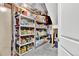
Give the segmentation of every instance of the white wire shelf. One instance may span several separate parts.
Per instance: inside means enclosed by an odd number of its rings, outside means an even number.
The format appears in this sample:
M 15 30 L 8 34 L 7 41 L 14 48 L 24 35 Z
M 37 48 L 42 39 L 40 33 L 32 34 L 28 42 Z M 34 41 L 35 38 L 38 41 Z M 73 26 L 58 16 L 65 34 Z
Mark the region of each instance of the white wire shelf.
M 20 34 L 20 36 L 30 36 L 35 34 L 22 34 L 24 35 Z
M 34 18 L 29 16 L 26 16 L 22 14 L 20 14 L 21 18 L 25 18 L 30 20 L 34 20 Z
M 32 25 L 14 25 L 17 27 L 23 27 L 34 28 L 36 26 Z
M 44 23 L 45 24 L 47 22 L 39 21 L 36 20 L 37 23 Z
M 20 25 L 20 27 L 29 27 L 34 28 L 34 26 L 32 25 Z
M 45 27 L 36 27 L 36 29 L 48 29 Z
M 28 44 L 33 43 L 33 41 L 29 41 L 31 42 L 23 43 L 24 44 L 16 43 L 20 46 L 23 46 Z

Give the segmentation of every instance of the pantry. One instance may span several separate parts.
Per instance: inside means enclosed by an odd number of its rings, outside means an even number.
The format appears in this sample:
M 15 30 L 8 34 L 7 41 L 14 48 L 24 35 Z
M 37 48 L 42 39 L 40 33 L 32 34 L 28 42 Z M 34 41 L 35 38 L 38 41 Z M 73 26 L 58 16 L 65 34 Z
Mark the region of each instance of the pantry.
M 14 15 L 13 19 L 14 21 L 13 26 L 14 32 L 13 30 L 14 34 L 14 47 L 12 47 L 16 50 L 15 51 L 14 55 L 22 55 L 32 50 L 33 49 L 37 48 L 38 47 L 42 44 L 47 42 L 48 41 L 47 36 L 47 29 L 46 16 L 38 15 L 37 13 L 37 15 L 27 9 L 24 8 L 19 6 L 15 5 L 14 10 L 14 12 L 13 17 Z
M 5 7 L 10 9 L 11 15 L 10 14 L 11 18 L 11 27 L 10 25 L 11 30 L 10 32 L 12 33 L 8 34 L 13 36 L 10 36 L 11 38 L 9 42 L 10 42 L 12 43 L 8 46 L 11 46 L 7 49 L 11 48 L 11 53 L 10 51 L 9 54 L 10 56 L 10 52 L 12 56 L 22 56 L 29 53 L 30 52 L 37 49 L 39 47 L 47 43 L 49 43 L 51 48 L 52 48 L 55 43 L 54 44 L 54 40 L 52 28 L 52 22 L 51 18 L 48 14 L 48 12 L 44 3 L 40 3 L 42 4 L 38 3 L 38 4 L 35 3 L 31 4 L 33 3 L 28 4 L 30 3 L 5 3 L 4 5 Z M 35 8 L 36 7 L 38 8 Z

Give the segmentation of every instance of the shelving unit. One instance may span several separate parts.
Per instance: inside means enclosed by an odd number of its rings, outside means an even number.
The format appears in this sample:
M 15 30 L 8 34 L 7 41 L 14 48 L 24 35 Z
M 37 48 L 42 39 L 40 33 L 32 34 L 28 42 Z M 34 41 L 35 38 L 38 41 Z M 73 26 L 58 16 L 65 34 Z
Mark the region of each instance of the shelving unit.
M 13 46 L 15 53 L 15 55 L 23 55 L 27 53 L 35 48 L 39 46 L 45 42 L 47 41 L 47 26 L 45 20 L 45 16 L 44 16 L 39 15 L 41 16 L 37 15 L 33 16 L 35 15 L 27 16 L 23 14 L 21 13 L 23 12 L 18 13 L 14 12 L 14 16 L 15 14 L 14 19 L 14 23 L 13 21 L 14 25 L 13 26 L 14 30 L 13 28 L 14 32 L 14 46 Z
M 15 39 L 16 37 L 15 42 L 15 46 L 16 54 L 20 55 L 24 55 L 25 54 L 34 48 L 34 44 L 35 42 L 34 43 L 35 39 L 34 41 L 35 37 L 34 31 L 35 27 L 34 21 L 35 22 L 34 18 L 28 17 L 24 15 L 20 14 L 17 14 L 20 16 L 16 16 L 15 14 L 15 31 L 13 32 L 17 32 L 15 34 Z
M 38 47 L 44 43 L 47 36 L 47 28 L 45 20 L 45 16 L 40 16 L 38 15 L 35 22 L 36 29 L 35 27 L 36 31 L 36 36 L 35 34 L 36 40 L 35 38 L 36 42 L 35 41 L 36 45 L 35 47 Z

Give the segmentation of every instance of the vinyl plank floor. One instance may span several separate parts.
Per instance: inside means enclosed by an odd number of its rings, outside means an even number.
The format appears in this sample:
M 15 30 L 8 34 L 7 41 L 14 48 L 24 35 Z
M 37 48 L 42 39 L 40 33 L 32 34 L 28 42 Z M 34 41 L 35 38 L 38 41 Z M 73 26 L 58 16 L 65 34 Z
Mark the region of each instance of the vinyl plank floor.
M 50 44 L 51 43 L 46 43 L 40 46 L 35 49 L 34 49 L 26 54 L 23 55 L 25 56 L 57 56 L 58 54 L 58 49 L 54 47 L 53 49 Z

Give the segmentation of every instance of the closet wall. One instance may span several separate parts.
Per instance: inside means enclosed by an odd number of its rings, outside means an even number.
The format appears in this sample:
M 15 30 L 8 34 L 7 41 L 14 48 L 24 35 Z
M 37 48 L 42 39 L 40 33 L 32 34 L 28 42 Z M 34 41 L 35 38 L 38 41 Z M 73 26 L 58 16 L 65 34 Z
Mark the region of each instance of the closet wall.
M 52 38 L 54 38 L 53 34 L 54 32 L 53 28 L 54 29 L 55 28 L 57 28 L 58 22 L 58 4 L 56 3 L 45 3 L 46 7 L 48 11 L 48 15 L 50 16 L 52 21 L 52 30 L 50 31 L 52 35 Z M 54 39 L 52 39 L 52 43 L 52 47 L 54 47 L 54 42 L 53 44 Z
M 0 56 L 3 55 L 4 56 L 11 55 L 11 41 L 12 37 L 11 24 L 11 9 L 8 9 L 7 7 L 7 11 L 4 12 L 0 11 Z

